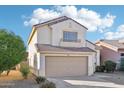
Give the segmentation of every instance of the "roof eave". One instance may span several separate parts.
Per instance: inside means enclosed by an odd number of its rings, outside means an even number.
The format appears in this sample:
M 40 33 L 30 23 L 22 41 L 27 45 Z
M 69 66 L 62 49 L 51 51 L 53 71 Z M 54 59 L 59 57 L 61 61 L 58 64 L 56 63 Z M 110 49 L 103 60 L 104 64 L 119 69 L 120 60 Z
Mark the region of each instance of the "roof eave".
M 54 51 L 37 51 L 40 52 L 42 54 L 48 53 L 57 54 L 71 54 L 69 53 L 74 54 L 82 54 L 86 53 L 90 54 L 95 52 L 66 52 L 56 51 L 58 52 Z
M 36 28 L 36 27 L 33 26 L 32 29 L 31 33 L 29 35 L 28 41 L 28 45 L 29 45 L 32 38 L 35 32 Z

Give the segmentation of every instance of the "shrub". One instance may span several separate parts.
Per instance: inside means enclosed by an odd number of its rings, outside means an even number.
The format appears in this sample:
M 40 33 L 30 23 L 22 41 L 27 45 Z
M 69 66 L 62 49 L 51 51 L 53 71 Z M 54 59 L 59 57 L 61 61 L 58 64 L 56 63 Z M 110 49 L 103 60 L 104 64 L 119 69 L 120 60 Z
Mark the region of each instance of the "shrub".
M 108 60 L 104 62 L 105 64 L 105 68 L 106 72 L 114 72 L 116 68 L 116 63 L 110 60 Z
M 120 70 L 123 71 L 124 71 L 124 58 L 121 58 L 120 66 Z
M 4 71 L 0 71 L 0 77 L 1 75 L 3 72 Z
M 35 77 L 37 78 L 35 79 L 38 84 L 43 83 L 41 82 L 45 82 L 46 78 L 45 77 L 37 76 L 39 77 Z
M 99 66 L 96 66 L 96 72 L 104 72 L 105 70 L 105 66 L 103 65 Z
M 51 82 L 47 80 L 45 80 L 45 82 L 40 83 L 40 86 L 38 87 L 43 88 L 56 88 L 56 87 L 55 83 Z
M 30 71 L 29 66 L 25 65 L 21 65 L 20 70 L 21 73 L 25 80 L 26 78 L 27 80 L 28 75 Z

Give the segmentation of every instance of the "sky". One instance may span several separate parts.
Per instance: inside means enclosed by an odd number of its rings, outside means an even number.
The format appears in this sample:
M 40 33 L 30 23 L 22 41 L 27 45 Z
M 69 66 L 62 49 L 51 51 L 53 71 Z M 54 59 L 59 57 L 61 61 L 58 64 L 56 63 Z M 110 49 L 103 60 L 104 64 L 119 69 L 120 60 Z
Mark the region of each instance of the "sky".
M 106 5 L 102 6 L 98 5 L 94 6 L 84 6 L 86 5 L 80 6 L 51 6 L 43 5 L 39 6 L 35 5 L 36 6 L 32 6 L 26 5 L 28 6 L 0 6 L 0 29 L 6 29 L 15 33 L 15 34 L 21 36 L 24 41 L 27 46 L 27 43 L 28 39 L 30 32 L 31 34 L 32 25 L 39 23 L 41 23 L 54 18 L 61 16 L 67 16 L 77 21 L 88 28 L 86 39 L 87 39 L 93 42 L 100 39 L 119 39 L 124 38 L 124 6 L 108 6 Z

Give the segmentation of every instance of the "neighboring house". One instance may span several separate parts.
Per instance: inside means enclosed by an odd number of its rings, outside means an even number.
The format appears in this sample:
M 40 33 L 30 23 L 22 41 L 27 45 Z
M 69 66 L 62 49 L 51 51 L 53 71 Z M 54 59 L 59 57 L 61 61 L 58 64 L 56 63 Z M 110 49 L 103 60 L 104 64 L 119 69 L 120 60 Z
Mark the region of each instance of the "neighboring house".
M 101 57 L 101 64 L 103 64 L 103 62 L 107 60 L 111 60 L 117 63 L 117 68 L 119 68 L 120 64 L 121 57 L 122 58 L 124 58 L 124 40 L 101 40 L 99 41 L 95 44 L 101 47 L 100 51 Z
M 67 76 L 74 76 L 91 75 L 94 73 L 96 64 L 97 65 L 99 65 L 99 48 L 94 44 L 86 40 L 86 34 L 87 28 L 74 20 L 65 16 L 63 16 L 58 18 L 42 23 L 38 24 L 33 26 L 32 31 L 29 38 L 28 43 L 28 47 L 29 57 L 28 55 L 29 64 L 32 68 L 32 72 L 36 75 L 44 76 L 48 77 Z

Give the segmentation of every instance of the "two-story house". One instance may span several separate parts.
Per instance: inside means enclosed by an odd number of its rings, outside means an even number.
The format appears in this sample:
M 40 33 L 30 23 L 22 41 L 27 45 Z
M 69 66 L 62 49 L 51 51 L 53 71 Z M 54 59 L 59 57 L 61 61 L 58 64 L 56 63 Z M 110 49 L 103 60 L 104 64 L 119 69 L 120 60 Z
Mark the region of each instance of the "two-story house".
M 65 16 L 64 16 L 57 18 L 43 23 L 37 24 L 33 26 L 32 31 L 29 37 L 28 44 L 28 50 L 29 54 L 28 58 L 30 67 L 32 68 L 32 72 L 36 75 L 50 77 L 70 76 L 74 76 L 91 75 L 94 73 L 96 64 L 97 65 L 99 65 L 99 48 L 94 44 L 86 40 L 86 31 L 88 30 L 86 27 L 72 19 Z

